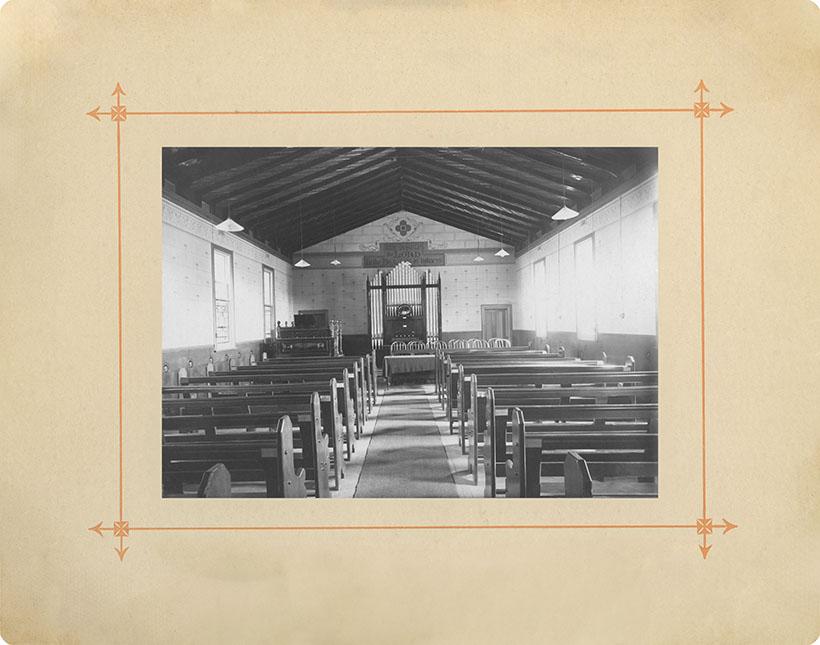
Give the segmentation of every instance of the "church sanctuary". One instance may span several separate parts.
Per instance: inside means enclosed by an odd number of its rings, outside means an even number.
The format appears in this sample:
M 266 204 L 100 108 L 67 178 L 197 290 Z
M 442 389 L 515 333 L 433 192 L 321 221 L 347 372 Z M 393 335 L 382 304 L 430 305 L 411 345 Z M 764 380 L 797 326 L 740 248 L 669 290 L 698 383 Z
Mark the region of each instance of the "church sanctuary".
M 658 489 L 658 157 L 656 148 L 163 148 L 162 481 L 164 497 L 442 498 L 479 497 L 656 497 Z

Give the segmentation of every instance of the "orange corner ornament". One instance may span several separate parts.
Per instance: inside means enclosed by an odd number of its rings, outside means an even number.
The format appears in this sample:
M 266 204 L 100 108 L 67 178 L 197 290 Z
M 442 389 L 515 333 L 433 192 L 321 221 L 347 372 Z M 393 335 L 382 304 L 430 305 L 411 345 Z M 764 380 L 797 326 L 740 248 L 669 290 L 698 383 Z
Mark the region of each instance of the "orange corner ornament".
M 713 530 L 713 523 L 712 518 L 701 518 L 696 520 L 697 534 L 711 534 Z

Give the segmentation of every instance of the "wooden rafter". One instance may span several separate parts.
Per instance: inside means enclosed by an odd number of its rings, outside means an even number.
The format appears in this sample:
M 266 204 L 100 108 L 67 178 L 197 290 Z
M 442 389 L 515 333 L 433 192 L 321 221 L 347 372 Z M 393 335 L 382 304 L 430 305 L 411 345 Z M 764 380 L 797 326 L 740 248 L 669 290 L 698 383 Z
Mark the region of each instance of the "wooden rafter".
M 258 239 L 267 240 L 286 253 L 317 243 L 402 209 L 460 228 L 465 231 L 519 247 L 554 225 L 550 217 L 565 204 L 580 210 L 642 167 L 658 163 L 654 148 L 359 148 L 163 148 L 163 178 L 174 185 L 180 195 L 195 203 L 206 202 L 219 217 L 229 214 Z

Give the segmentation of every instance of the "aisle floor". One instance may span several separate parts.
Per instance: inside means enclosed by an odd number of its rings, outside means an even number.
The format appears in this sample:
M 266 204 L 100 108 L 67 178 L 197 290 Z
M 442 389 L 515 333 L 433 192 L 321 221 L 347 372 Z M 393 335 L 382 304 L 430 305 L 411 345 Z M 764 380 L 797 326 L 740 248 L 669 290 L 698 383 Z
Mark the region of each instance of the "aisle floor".
M 355 497 L 374 498 L 394 498 L 459 497 L 429 396 L 429 387 L 417 386 L 391 387 L 383 397 L 356 488 Z

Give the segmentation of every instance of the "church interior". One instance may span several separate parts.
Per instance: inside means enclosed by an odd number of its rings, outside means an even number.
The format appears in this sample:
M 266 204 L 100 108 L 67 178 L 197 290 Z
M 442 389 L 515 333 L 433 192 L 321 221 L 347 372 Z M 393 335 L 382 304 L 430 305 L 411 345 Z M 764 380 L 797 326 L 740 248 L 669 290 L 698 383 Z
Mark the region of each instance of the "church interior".
M 163 148 L 162 163 L 163 289 L 162 486 L 164 497 L 453 498 L 657 497 L 658 485 L 658 157 L 656 148 L 202 148 Z

